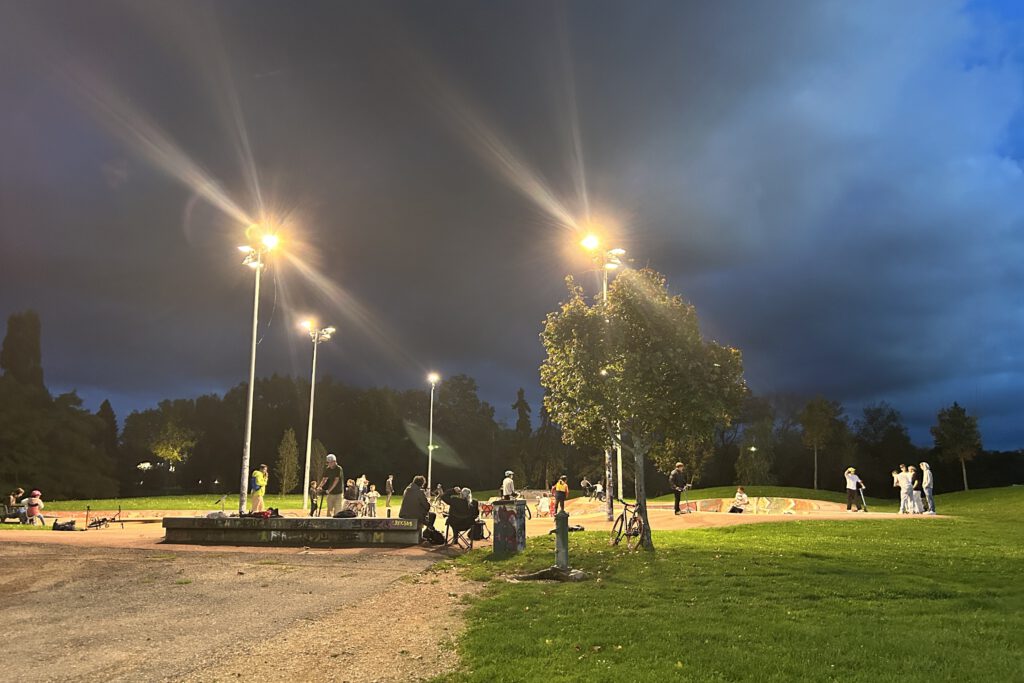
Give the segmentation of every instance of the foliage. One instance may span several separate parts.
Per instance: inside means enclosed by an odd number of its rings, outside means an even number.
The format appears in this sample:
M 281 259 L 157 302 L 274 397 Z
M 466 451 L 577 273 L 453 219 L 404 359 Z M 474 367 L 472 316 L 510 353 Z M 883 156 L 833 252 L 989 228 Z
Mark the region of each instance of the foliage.
M 665 279 L 651 270 L 622 272 L 609 289 L 607 304 L 588 306 L 581 289 L 568 278 L 568 299 L 557 312 L 549 313 L 541 337 L 547 355 L 541 367 L 541 383 L 547 391 L 544 403 L 567 443 L 602 449 L 611 447 L 618 433 L 626 435 L 634 454 L 637 498 L 641 515 L 646 518 L 644 473 L 648 451 L 670 439 L 677 444 L 709 439 L 719 425 L 728 424 L 747 391 L 742 379 L 742 363 L 738 350 L 702 340 L 694 308 L 667 291 Z M 644 548 L 653 548 L 648 532 L 643 540 Z
M 34 311 L 30 310 L 20 313 L 15 313 L 8 317 L 7 330 L 0 353 L 0 367 L 6 375 L 25 385 L 40 388 L 44 387 L 43 372 L 41 361 L 41 324 L 38 314 Z
M 762 419 L 752 425 L 744 431 L 744 436 L 736 464 L 736 483 L 742 485 L 770 485 L 775 483 L 775 478 L 772 471 L 776 443 L 772 419 Z
M 294 430 L 290 428 L 285 431 L 278 449 L 278 456 L 275 468 L 279 484 L 279 493 L 284 494 L 292 493 L 298 485 L 300 476 L 298 458 L 298 449 Z
M 952 406 L 938 411 L 937 422 L 931 429 L 937 451 L 944 460 L 960 462 L 963 476 L 964 490 L 968 490 L 966 462 L 972 460 L 983 447 L 976 417 L 968 415 L 963 407 L 954 401 Z
M 843 410 L 842 405 L 835 401 L 830 401 L 822 396 L 817 396 L 808 403 L 800 414 L 799 419 L 803 429 L 803 442 L 809 448 L 813 449 L 814 455 L 814 467 L 813 488 L 817 489 L 819 481 L 818 474 L 818 452 L 826 443 L 837 435 L 841 429 Z

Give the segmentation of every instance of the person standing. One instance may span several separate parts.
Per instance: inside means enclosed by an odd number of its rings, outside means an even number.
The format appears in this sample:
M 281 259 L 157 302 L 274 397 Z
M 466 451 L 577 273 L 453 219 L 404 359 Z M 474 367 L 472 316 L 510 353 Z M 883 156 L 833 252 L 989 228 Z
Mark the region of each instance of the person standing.
M 317 499 L 319 494 L 318 484 L 316 480 L 310 480 L 308 490 L 308 495 L 310 503 L 310 516 L 316 516 L 318 505 Z
M 923 505 L 920 487 L 920 476 L 915 467 L 911 465 L 908 469 L 908 473 L 911 483 L 911 502 L 913 514 L 923 514 Z
M 385 486 L 386 502 L 385 507 L 390 509 L 391 505 L 391 499 L 393 495 L 394 491 L 394 487 L 393 482 L 394 475 L 388 475 Z
M 682 514 L 680 507 L 681 496 L 687 485 L 684 470 L 684 464 L 678 461 L 669 476 L 670 483 L 672 487 L 674 496 L 674 514 L 678 515 Z
M 930 466 L 927 462 L 920 462 L 923 477 L 922 484 L 922 488 L 926 504 L 928 509 L 925 514 L 936 515 L 934 502 L 933 489 L 934 489 L 933 476 Z
M 561 475 L 555 485 L 554 507 L 553 510 L 556 514 L 560 508 L 562 512 L 565 512 L 565 505 L 569 492 L 569 487 L 567 483 L 567 475 Z
M 591 498 L 593 491 L 593 484 L 589 481 L 588 477 L 584 476 L 580 483 L 581 490 L 586 497 Z
M 252 499 L 251 512 L 259 512 L 264 510 L 264 497 L 267 487 L 269 477 L 268 474 L 269 470 L 267 464 L 261 464 L 258 469 L 253 472 L 252 477 Z
M 900 464 L 900 470 L 895 478 L 900 491 L 900 514 L 912 514 L 912 502 L 913 480 L 912 475 L 904 464 Z
M 342 469 L 337 462 L 337 457 L 333 454 L 328 454 L 327 459 L 327 465 L 320 483 L 319 488 L 327 494 L 327 513 L 331 518 L 338 511 L 341 504 L 344 485 L 344 474 Z
M 517 494 L 516 493 L 513 478 L 514 473 L 510 470 L 507 470 L 501 486 L 501 495 L 504 500 L 511 500 L 515 498 Z
M 380 494 L 376 489 L 376 485 L 370 484 L 369 489 L 364 495 L 366 502 L 366 516 L 371 517 L 376 517 L 376 504 Z
M 860 489 L 864 488 L 863 482 L 856 473 L 855 467 L 848 467 L 844 474 L 846 482 L 847 506 L 847 512 L 852 512 L 851 507 L 856 507 L 858 511 L 862 511 L 861 505 L 857 495 Z

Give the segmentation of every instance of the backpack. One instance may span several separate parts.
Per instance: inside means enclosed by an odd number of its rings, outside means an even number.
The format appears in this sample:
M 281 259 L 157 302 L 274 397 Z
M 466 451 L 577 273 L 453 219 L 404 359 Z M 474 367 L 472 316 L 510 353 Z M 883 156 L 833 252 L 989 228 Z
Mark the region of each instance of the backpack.
M 261 488 L 257 482 L 255 475 L 251 476 L 249 486 L 250 490 L 250 494 L 254 494 L 258 492 Z
M 71 520 L 67 522 L 60 523 L 55 520 L 52 527 L 53 531 L 75 531 L 75 520 Z
M 486 525 L 483 520 L 476 520 L 470 530 L 469 535 L 471 540 L 476 541 L 484 540 L 488 537 L 487 534 L 488 531 Z
M 426 527 L 424 531 L 424 539 L 428 541 L 432 545 L 442 545 L 445 543 L 445 539 L 444 535 L 432 527 Z

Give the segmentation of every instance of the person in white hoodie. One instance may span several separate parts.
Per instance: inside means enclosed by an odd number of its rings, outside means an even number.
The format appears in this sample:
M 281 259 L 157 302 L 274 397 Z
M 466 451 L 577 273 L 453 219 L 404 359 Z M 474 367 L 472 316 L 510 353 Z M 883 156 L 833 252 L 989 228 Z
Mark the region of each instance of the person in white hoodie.
M 901 463 L 899 472 L 895 476 L 895 481 L 900 490 L 900 514 L 912 514 L 912 499 L 913 481 L 912 474 L 908 472 L 906 466 Z
M 920 465 L 923 476 L 922 487 L 925 500 L 927 506 L 927 510 L 926 514 L 932 515 L 936 515 L 933 493 L 934 484 L 933 483 L 933 475 L 931 470 L 929 464 L 921 461 Z

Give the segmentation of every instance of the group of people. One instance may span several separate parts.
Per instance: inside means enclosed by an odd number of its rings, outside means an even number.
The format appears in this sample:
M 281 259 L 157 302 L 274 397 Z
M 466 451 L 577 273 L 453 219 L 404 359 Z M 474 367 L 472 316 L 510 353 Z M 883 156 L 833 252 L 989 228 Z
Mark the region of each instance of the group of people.
M 10 492 L 6 497 L 4 515 L 0 522 L 6 521 L 7 517 L 16 517 L 23 524 L 36 524 L 45 525 L 45 519 L 42 512 L 45 506 L 42 499 L 42 493 L 37 489 L 33 489 L 27 496 L 24 489 L 19 487 Z
M 390 508 L 394 490 L 394 475 L 387 476 L 383 494 L 370 482 L 365 474 L 355 479 L 345 479 L 344 472 L 333 453 L 326 457 L 327 464 L 321 479 L 309 481 L 310 515 L 314 516 L 319 512 L 332 517 L 344 510 L 351 510 L 358 516 L 377 517 L 377 504 L 380 497 L 385 496 L 384 508 Z
M 920 462 L 920 471 L 913 466 L 899 465 L 899 469 L 891 472 L 894 487 L 900 490 L 900 514 L 936 514 L 934 498 L 934 478 L 928 462 Z M 862 505 L 865 486 L 853 467 L 849 467 L 845 472 L 847 499 L 847 511 L 851 511 L 855 507 L 859 511 L 866 511 Z
M 418 520 L 424 540 L 435 542 L 438 532 L 435 526 L 437 513 L 431 509 L 426 490 L 426 478 L 417 474 L 403 492 L 402 502 L 399 513 L 400 518 Z M 472 490 L 467 487 L 454 486 L 450 489 L 442 489 L 441 500 L 448 506 L 446 524 L 455 532 L 469 531 L 479 516 L 479 502 L 473 498 Z
M 901 463 L 898 470 L 891 471 L 894 487 L 900 489 L 900 514 L 936 514 L 933 492 L 934 488 L 934 478 L 928 462 L 920 462 L 920 471 L 912 465 L 908 467 Z

